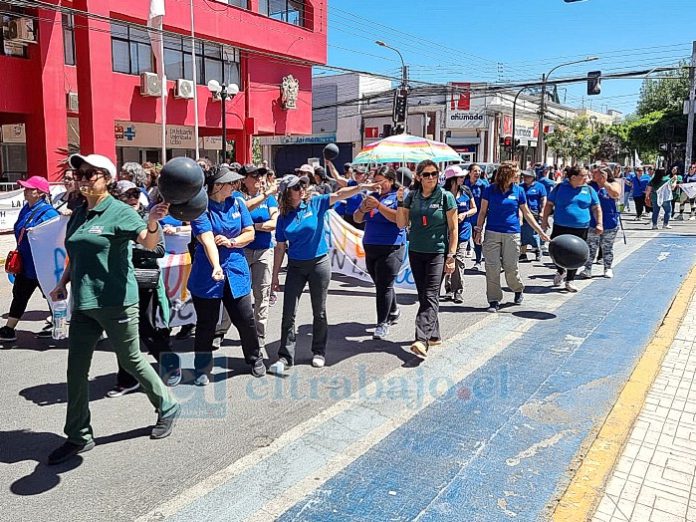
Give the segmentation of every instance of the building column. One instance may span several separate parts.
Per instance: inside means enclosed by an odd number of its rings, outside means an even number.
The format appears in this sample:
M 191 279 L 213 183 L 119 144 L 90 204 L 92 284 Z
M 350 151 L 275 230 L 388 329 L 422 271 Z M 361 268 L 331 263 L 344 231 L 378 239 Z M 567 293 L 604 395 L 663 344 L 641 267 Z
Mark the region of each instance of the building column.
M 35 72 L 31 86 L 33 92 L 26 94 L 36 100 L 35 110 L 26 116 L 25 124 L 28 176 L 38 175 L 46 177 L 51 181 L 59 181 L 62 175 L 62 163 L 66 158 L 68 142 L 67 129 L 67 108 L 66 104 L 62 23 L 61 13 L 48 9 L 39 9 L 37 13 L 38 35 L 38 45 L 30 45 L 29 56 L 35 67 Z
M 79 103 L 80 148 L 82 153 L 98 153 L 115 160 L 116 154 L 113 112 L 111 106 L 112 80 L 111 39 L 109 22 L 81 16 L 75 16 L 75 42 Z M 108 7 L 109 3 L 95 0 L 75 0 L 74 5 L 76 9 L 109 18 L 110 13 Z

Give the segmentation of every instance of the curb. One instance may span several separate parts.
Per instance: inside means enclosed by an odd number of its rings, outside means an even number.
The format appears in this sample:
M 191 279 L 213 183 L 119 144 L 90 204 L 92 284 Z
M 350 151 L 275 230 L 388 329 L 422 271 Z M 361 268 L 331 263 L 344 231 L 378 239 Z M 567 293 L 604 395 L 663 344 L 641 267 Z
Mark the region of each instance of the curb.
M 591 520 L 603 493 L 607 481 L 629 437 L 632 427 L 642 408 L 645 398 L 661 367 L 662 362 L 676 335 L 689 304 L 696 290 L 696 267 L 694 267 L 685 279 L 678 291 L 662 323 L 644 351 L 614 405 L 600 428 L 597 436 L 590 446 L 574 476 L 555 507 L 550 519 L 559 522 Z

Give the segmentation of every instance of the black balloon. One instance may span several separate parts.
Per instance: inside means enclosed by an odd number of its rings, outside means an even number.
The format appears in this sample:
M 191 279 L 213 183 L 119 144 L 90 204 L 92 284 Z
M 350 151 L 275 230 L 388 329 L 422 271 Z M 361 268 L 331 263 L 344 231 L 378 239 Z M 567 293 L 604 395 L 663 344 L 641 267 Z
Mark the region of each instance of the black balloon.
M 560 267 L 571 270 L 578 269 L 586 263 L 589 257 L 589 248 L 587 244 L 583 239 L 573 235 L 567 234 L 557 236 L 549 243 L 549 254 L 555 264 Z
M 182 204 L 171 204 L 169 208 L 169 214 L 176 219 L 183 221 L 193 221 L 206 211 L 208 204 L 208 197 L 205 188 L 201 188 L 196 196 Z
M 172 159 L 165 164 L 158 179 L 158 188 L 165 201 L 169 203 L 179 205 L 187 202 L 198 195 L 204 184 L 204 175 L 202 169 L 193 159 L 186 157 L 178 157 Z
M 339 154 L 339 147 L 334 143 L 328 143 L 323 150 L 324 157 L 329 160 L 332 160 L 336 158 Z

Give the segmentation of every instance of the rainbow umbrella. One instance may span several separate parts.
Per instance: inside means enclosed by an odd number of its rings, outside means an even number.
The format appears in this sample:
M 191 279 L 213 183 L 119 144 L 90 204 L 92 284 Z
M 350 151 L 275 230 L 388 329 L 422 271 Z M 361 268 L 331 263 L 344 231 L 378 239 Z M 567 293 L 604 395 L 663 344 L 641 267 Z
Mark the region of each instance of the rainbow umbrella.
M 406 163 L 416 163 L 428 159 L 437 163 L 446 162 L 461 162 L 461 158 L 457 152 L 448 145 L 421 137 L 405 134 L 401 134 L 389 137 L 365 146 L 352 162 L 354 164 Z

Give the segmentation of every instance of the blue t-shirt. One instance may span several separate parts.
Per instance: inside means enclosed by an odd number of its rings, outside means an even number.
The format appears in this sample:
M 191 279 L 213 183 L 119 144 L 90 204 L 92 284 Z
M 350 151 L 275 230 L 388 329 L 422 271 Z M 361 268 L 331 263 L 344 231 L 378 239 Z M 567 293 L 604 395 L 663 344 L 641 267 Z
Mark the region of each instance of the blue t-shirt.
M 58 211 L 54 209 L 50 202 L 42 198 L 37 201 L 31 208 L 26 202 L 19 213 L 18 218 L 14 225 L 14 231 L 15 237 L 18 241 L 22 228 L 28 229 L 40 224 L 59 215 Z M 38 279 L 36 272 L 27 231 L 26 229 L 17 249 L 19 251 L 22 262 L 22 275 L 31 279 Z
M 563 226 L 573 228 L 587 228 L 590 226 L 591 214 L 591 207 L 600 204 L 597 193 L 594 188 L 588 185 L 583 185 L 574 189 L 568 180 L 563 180 L 550 194 L 548 198 L 554 205 L 554 223 Z
M 352 216 L 362 203 L 365 195 L 361 192 L 345 200 L 344 216 Z M 353 187 L 359 184 L 354 180 L 352 179 L 347 182 L 347 187 Z
M 212 267 L 205 253 L 203 246 L 199 241 L 196 247 L 187 287 L 193 296 L 209 299 L 223 298 L 225 282 L 229 285 L 234 298 L 243 297 L 251 292 L 251 280 L 249 268 L 242 248 L 236 248 L 218 247 L 220 263 L 226 279 L 222 281 L 216 281 L 211 278 Z M 197 237 L 206 232 L 212 232 L 214 236 L 222 235 L 228 238 L 235 238 L 239 236 L 243 229 L 254 225 L 250 214 L 243 201 L 232 196 L 220 203 L 209 199 L 208 210 L 191 223 L 193 236 Z
M 471 210 L 471 202 L 473 199 L 473 195 L 469 189 L 461 191 L 463 192 L 456 198 L 457 204 L 457 214 L 463 214 Z M 465 218 L 461 221 L 459 221 L 459 241 L 469 241 L 471 238 L 471 222 L 469 218 Z
M 632 197 L 636 198 L 644 196 L 646 188 L 650 178 L 648 176 L 646 181 L 643 181 L 644 175 L 640 178 L 633 172 L 626 176 L 626 180 L 631 183 L 632 187 L 631 188 Z
M 531 212 L 535 214 L 540 214 L 542 210 L 541 204 L 543 199 L 547 197 L 547 191 L 543 184 L 535 180 L 531 185 L 523 184 L 520 186 L 524 189 L 527 200 L 527 204 Z
M 251 217 L 254 224 L 266 222 L 271 219 L 271 209 L 278 209 L 278 203 L 274 196 L 270 195 L 263 202 L 250 212 Z M 252 250 L 264 250 L 272 247 L 273 243 L 272 232 L 265 232 L 256 230 L 255 233 L 255 238 L 253 242 L 245 247 Z
M 465 186 L 469 188 L 473 194 L 474 200 L 479 211 L 481 207 L 481 201 L 484 189 L 489 186 L 489 182 L 480 177 L 473 185 L 470 179 L 468 176 L 465 180 Z M 477 220 L 478 214 L 478 210 L 477 213 L 467 219 L 473 225 L 475 225 Z
M 288 214 L 279 216 L 276 229 L 276 241 L 281 242 L 289 242 L 287 251 L 289 260 L 310 260 L 328 254 L 328 248 L 325 231 L 325 214 L 329 210 L 330 194 L 312 197 L 308 202 L 302 201 L 296 210 L 291 210 Z
M 160 225 L 163 227 L 167 225 L 174 227 L 178 227 L 183 226 L 183 222 L 182 221 L 175 218 L 170 215 L 166 215 L 163 219 L 159 220 Z
M 503 194 L 497 185 L 491 185 L 485 188 L 481 199 L 488 201 L 488 209 L 486 227 L 487 230 L 501 233 L 520 233 L 521 229 L 519 215 L 520 205 L 526 204 L 526 197 L 523 189 L 518 184 L 514 183 L 508 191 Z
M 547 196 L 556 185 L 556 182 L 552 179 L 548 177 L 540 177 L 538 180 L 539 183 L 543 185 L 546 190 Z
M 386 218 L 382 213 L 375 209 L 364 215 L 365 226 L 363 240 L 363 245 L 401 245 L 406 243 L 406 233 L 405 229 L 400 229 L 397 225 Z M 382 205 L 395 210 L 397 207 L 396 190 L 383 195 L 375 193 L 371 194 L 378 199 Z
M 602 211 L 603 219 L 603 228 L 606 230 L 612 230 L 617 227 L 619 223 L 619 214 L 616 203 L 616 200 L 610 196 L 605 188 L 600 188 L 594 181 L 589 184 L 597 192 Z M 596 227 L 596 221 L 594 215 L 591 213 L 590 227 L 592 228 Z

